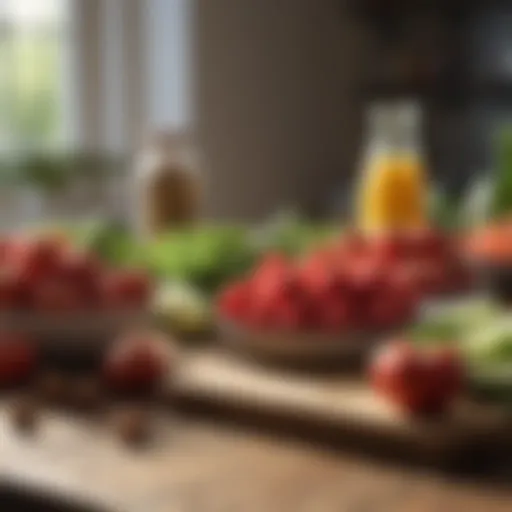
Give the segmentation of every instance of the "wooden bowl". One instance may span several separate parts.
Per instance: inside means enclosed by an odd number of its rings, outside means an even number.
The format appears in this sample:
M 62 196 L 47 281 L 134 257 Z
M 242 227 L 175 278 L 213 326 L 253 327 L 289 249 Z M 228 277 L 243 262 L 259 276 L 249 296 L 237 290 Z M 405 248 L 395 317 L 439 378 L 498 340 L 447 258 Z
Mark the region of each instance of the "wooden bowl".
M 138 310 L 136 311 L 88 312 L 82 312 L 62 314 L 40 314 L 33 312 L 4 312 L 0 314 L 0 324 L 4 330 L 11 332 L 19 332 L 31 337 L 39 344 L 45 345 L 49 343 L 63 346 L 102 345 L 125 330 L 147 326 L 153 321 L 148 311 Z
M 354 368 L 359 368 L 369 354 L 378 343 L 391 332 L 385 332 L 353 331 L 336 334 L 336 333 L 311 332 L 303 331 L 295 332 L 262 330 L 252 329 L 223 318 L 218 320 L 218 331 L 221 343 L 238 353 L 268 363 L 305 367 L 338 366 L 342 365 Z
M 485 261 L 481 260 L 479 261 L 473 261 L 473 267 L 478 278 L 479 287 L 491 297 L 501 303 L 509 305 L 512 304 L 512 263 Z

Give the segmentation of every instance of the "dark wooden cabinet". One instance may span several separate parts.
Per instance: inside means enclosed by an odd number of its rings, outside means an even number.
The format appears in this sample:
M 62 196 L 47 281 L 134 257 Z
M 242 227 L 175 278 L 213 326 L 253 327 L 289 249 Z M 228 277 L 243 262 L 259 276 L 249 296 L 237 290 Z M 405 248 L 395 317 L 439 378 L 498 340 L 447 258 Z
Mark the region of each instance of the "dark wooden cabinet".
M 512 124 L 512 6 L 512 1 L 489 0 L 483 1 L 433 0 L 429 1 L 381 0 L 358 0 L 348 4 L 356 21 L 364 26 L 368 44 L 368 52 L 356 93 L 362 95 L 364 103 L 395 98 L 414 98 L 422 104 L 425 114 L 425 140 L 434 173 L 450 186 L 460 187 L 474 174 L 492 166 L 493 138 L 503 125 Z

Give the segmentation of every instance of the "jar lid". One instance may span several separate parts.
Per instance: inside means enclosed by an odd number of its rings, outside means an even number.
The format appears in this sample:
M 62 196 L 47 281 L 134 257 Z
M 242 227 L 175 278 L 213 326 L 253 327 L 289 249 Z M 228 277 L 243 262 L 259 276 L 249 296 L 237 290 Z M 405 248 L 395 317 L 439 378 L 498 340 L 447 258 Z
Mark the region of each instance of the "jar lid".
M 368 125 L 374 134 L 386 137 L 388 141 L 396 143 L 407 141 L 415 141 L 421 129 L 422 115 L 421 109 L 417 102 L 406 100 L 398 100 L 389 102 L 380 102 L 370 105 L 367 112 L 367 119 Z
M 174 149 L 191 145 L 192 143 L 192 138 L 189 133 L 182 131 L 170 129 L 159 129 L 150 131 L 143 137 L 143 146 L 161 150 Z
M 410 126 L 415 125 L 421 120 L 421 110 L 418 104 L 413 101 L 400 100 L 393 102 L 381 102 L 370 104 L 368 111 L 368 120 L 373 123 L 376 123 L 383 126 L 392 126 L 398 124 L 402 126 L 406 125 Z
M 168 165 L 174 165 L 180 167 L 188 172 L 198 172 L 200 165 L 197 148 L 190 133 L 183 131 L 168 129 L 158 129 L 148 133 L 144 139 L 144 146 L 140 156 L 146 164 L 146 169 L 153 166 L 147 163 L 149 162 L 156 166 L 155 161 L 160 165 L 164 162 Z

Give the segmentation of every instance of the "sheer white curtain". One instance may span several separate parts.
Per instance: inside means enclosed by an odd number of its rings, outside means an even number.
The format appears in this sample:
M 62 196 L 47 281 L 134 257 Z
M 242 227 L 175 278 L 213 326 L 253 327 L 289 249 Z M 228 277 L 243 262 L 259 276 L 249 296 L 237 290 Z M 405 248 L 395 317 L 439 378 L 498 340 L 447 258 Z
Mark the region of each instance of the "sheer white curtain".
M 146 24 L 148 37 L 146 52 L 147 56 L 146 71 L 148 78 L 148 118 L 150 123 L 155 126 L 164 126 L 168 128 L 175 128 L 179 131 L 191 128 L 194 111 L 193 48 L 193 0 L 148 0 L 147 5 Z
M 72 80 L 75 85 L 75 143 L 79 148 L 94 149 L 113 149 L 127 152 L 131 150 L 143 129 L 146 116 L 145 108 L 146 80 L 143 64 L 145 59 L 146 37 L 146 3 L 138 0 L 72 0 L 72 29 L 74 36 L 70 62 L 73 69 Z
M 75 62 L 79 106 L 77 132 L 77 140 L 81 145 L 113 147 L 130 153 L 137 148 L 144 133 L 154 127 L 175 128 L 179 131 L 190 127 L 192 118 L 191 55 L 191 13 L 194 0 L 74 0 Z

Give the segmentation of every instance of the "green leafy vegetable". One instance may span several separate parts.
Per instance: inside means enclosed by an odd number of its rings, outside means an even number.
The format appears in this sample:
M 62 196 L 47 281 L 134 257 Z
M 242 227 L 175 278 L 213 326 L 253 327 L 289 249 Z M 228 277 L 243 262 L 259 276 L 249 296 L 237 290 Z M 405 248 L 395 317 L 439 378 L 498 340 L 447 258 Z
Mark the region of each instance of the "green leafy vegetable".
M 91 220 L 80 222 L 57 222 L 29 227 L 28 232 L 36 234 L 59 234 L 69 239 L 75 246 L 95 253 L 104 261 L 116 266 L 136 266 L 146 264 L 144 257 L 145 252 L 143 246 L 137 242 L 130 232 L 123 226 L 115 222 L 100 220 Z
M 512 128 L 509 127 L 501 131 L 498 138 L 495 153 L 495 176 L 494 174 L 495 185 L 493 195 L 492 215 L 495 217 L 505 215 L 512 212 Z
M 171 232 L 161 237 L 147 247 L 146 261 L 156 274 L 162 278 L 186 282 L 208 293 L 213 293 L 228 280 L 232 279 L 248 271 L 253 264 L 257 256 L 249 241 L 246 229 L 238 226 L 213 226 L 199 229 Z
M 430 194 L 428 206 L 429 213 L 429 217 L 435 225 L 442 227 L 444 229 L 455 229 L 459 228 L 463 220 L 461 214 L 461 202 L 460 198 L 448 193 L 443 189 L 439 187 L 434 187 Z
M 259 252 L 274 251 L 281 252 L 290 256 L 297 256 L 340 235 L 341 227 L 336 225 L 322 224 L 309 221 L 292 212 L 284 212 L 271 219 L 267 223 L 253 231 L 252 236 L 253 243 Z
M 508 318 L 504 317 L 499 319 L 495 319 L 492 323 L 483 326 L 471 334 L 468 333 L 468 339 L 465 345 L 467 355 L 473 362 L 486 364 L 493 363 L 497 364 L 506 363 L 512 363 L 512 321 Z
M 457 340 L 460 335 L 460 325 L 456 321 L 448 319 L 437 319 L 418 324 L 413 328 L 410 334 L 415 341 L 424 344 L 429 344 L 447 342 Z
M 331 237 L 339 233 L 339 228 L 319 224 L 315 225 L 298 218 L 292 221 L 280 222 L 265 226 L 263 230 L 255 230 L 246 226 L 236 225 L 207 225 L 167 232 L 151 242 L 140 244 L 125 227 L 116 223 L 97 220 L 75 224 L 62 224 L 43 227 L 40 231 L 58 231 L 66 235 L 78 246 L 93 251 L 106 261 L 116 266 L 143 266 L 160 279 L 186 283 L 206 294 L 214 294 L 221 286 L 234 279 L 247 273 L 267 251 L 281 251 L 292 256 L 298 255 Z
M 411 339 L 421 345 L 439 345 L 456 343 L 469 366 L 470 372 L 470 391 L 480 398 L 512 403 L 512 321 L 507 310 L 485 300 L 465 301 L 459 304 L 440 306 L 429 312 L 410 332 Z

